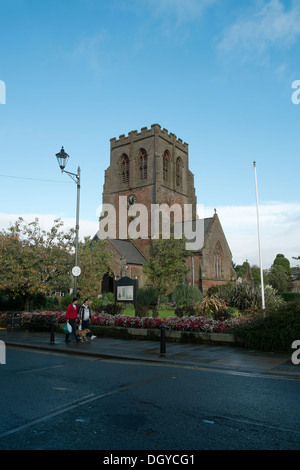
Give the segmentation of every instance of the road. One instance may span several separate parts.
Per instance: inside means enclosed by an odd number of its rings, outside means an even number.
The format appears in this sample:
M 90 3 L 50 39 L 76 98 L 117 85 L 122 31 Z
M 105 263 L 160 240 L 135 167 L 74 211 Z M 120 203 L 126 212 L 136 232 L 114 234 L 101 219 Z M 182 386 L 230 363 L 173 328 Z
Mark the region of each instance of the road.
M 136 361 L 113 360 L 45 352 L 34 350 L 8 347 L 6 365 L 0 365 L 1 400 L 0 450 L 122 450 L 126 451 L 143 450 L 171 451 L 204 450 L 298 450 L 300 446 L 299 405 L 300 381 L 296 379 L 205 368 Z

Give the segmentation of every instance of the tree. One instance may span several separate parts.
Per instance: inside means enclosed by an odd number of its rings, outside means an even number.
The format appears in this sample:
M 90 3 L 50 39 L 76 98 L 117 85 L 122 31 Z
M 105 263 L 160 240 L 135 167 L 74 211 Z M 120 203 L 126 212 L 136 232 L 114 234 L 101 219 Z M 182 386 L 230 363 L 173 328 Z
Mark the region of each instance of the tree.
M 273 264 L 275 267 L 275 265 L 282 266 L 286 274 L 289 275 L 291 274 L 290 262 L 289 261 L 287 258 L 285 258 L 283 254 L 277 254 Z
M 247 271 L 250 268 L 251 272 L 252 279 L 255 286 L 259 286 L 261 283 L 261 276 L 260 269 L 257 265 L 253 265 L 250 267 L 250 265 L 247 260 L 241 265 L 238 265 L 234 266 L 234 268 L 238 278 L 240 277 L 244 279 L 247 277 Z M 265 276 L 263 276 L 263 277 L 265 281 Z
M 49 295 L 59 292 L 68 290 L 72 281 L 70 273 L 73 264 L 74 230 L 72 229 L 65 233 L 61 230 L 63 223 L 60 219 L 54 219 L 54 224 L 49 232 L 41 229 L 37 218 L 32 222 L 28 224 L 20 217 L 9 229 L 0 233 L 0 260 L 1 264 L 0 281 L 0 290 L 9 290 L 14 293 L 18 293 L 24 296 L 25 302 L 25 307 L 29 309 L 31 296 L 39 293 Z
M 156 288 L 158 292 L 157 309 L 158 310 L 160 306 L 161 296 L 171 292 L 176 286 L 184 281 L 188 270 L 186 263 L 189 253 L 185 247 L 185 239 L 175 239 L 172 235 L 170 239 L 152 239 L 152 243 L 150 249 L 150 254 L 148 262 L 144 267 L 144 272 Z
M 79 264 L 82 272 L 78 278 L 78 292 L 85 297 L 96 298 L 100 290 L 100 282 L 104 275 L 106 273 L 111 271 L 110 266 L 112 255 L 108 250 L 105 240 L 93 240 L 89 237 L 85 237 L 84 241 L 79 243 L 78 252 Z
M 273 288 L 280 292 L 285 292 L 287 288 L 288 276 L 286 272 L 285 271 L 284 267 L 279 264 L 273 264 L 270 271 L 267 276 L 268 282 Z

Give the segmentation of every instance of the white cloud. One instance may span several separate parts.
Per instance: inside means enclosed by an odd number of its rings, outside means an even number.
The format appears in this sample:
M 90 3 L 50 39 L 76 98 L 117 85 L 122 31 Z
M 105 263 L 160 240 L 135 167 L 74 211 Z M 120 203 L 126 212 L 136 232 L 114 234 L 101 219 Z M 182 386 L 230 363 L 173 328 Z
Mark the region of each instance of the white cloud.
M 269 202 L 259 204 L 259 217 L 260 237 L 263 268 L 269 268 L 272 264 L 277 254 L 282 252 L 289 260 L 292 267 L 300 263 L 295 260 L 291 257 L 300 255 L 300 203 L 291 203 Z M 247 259 L 251 265 L 254 264 L 259 265 L 258 228 L 256 206 L 222 206 L 217 208 L 217 212 L 233 256 L 233 261 L 237 264 L 241 264 Z M 213 208 L 205 207 L 205 217 L 211 217 L 214 212 Z
M 300 34 L 300 5 L 294 2 L 290 9 L 286 10 L 284 4 L 279 0 L 271 0 L 268 2 L 258 3 L 259 7 L 250 8 L 238 18 L 236 22 L 225 31 L 219 45 L 219 49 L 226 52 L 234 50 L 241 50 L 245 53 L 263 54 L 270 46 L 290 46 L 297 40 Z

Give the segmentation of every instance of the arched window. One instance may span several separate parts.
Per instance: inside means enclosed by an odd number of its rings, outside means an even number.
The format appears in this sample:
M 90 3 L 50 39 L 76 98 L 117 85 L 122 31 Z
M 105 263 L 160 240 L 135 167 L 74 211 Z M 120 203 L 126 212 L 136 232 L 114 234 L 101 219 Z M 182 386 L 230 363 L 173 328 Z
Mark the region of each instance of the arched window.
M 168 150 L 167 149 L 164 153 L 163 158 L 163 179 L 164 181 L 168 181 L 169 169 L 169 167 L 170 155 Z
M 220 242 L 217 242 L 215 247 L 214 256 L 214 270 L 215 278 L 220 279 L 222 276 L 222 248 Z
M 181 186 L 182 184 L 182 169 L 183 165 L 182 160 L 179 156 L 176 161 L 176 186 Z
M 147 179 L 147 158 L 148 160 L 147 151 L 146 153 L 145 149 L 140 149 L 138 155 L 138 161 L 139 169 L 140 179 L 144 180 Z
M 122 182 L 125 183 L 129 183 L 129 157 L 125 154 L 124 153 L 121 157 L 121 168 Z

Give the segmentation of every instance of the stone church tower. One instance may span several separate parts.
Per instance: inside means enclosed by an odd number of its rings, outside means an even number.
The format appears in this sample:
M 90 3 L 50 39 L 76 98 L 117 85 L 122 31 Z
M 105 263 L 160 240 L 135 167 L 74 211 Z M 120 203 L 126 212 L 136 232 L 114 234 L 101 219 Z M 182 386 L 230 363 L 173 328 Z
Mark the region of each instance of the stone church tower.
M 141 132 L 133 131 L 126 136 L 122 135 L 118 138 L 111 139 L 110 165 L 105 172 L 105 181 L 103 191 L 103 203 L 111 204 L 116 208 L 117 231 L 117 239 L 124 238 L 124 231 L 119 230 L 119 224 L 120 196 L 126 196 L 128 203 L 128 208 L 134 204 L 142 204 L 146 207 L 150 219 L 151 214 L 151 204 L 166 204 L 170 206 L 178 203 L 182 208 L 182 219 L 184 219 L 184 204 L 192 204 L 192 218 L 196 219 L 196 198 L 194 184 L 194 177 L 189 168 L 188 144 L 179 139 L 173 134 L 162 128 L 159 124 L 153 124 L 150 129 L 142 127 Z M 150 236 L 151 219 L 148 223 L 148 235 Z M 141 247 L 144 242 L 140 241 Z
M 110 140 L 110 164 L 105 173 L 105 181 L 103 189 L 103 204 L 108 204 L 114 207 L 116 214 L 116 234 L 108 240 L 114 259 L 114 273 L 115 278 L 125 275 L 138 279 L 141 288 L 144 284 L 142 269 L 147 259 L 151 232 L 151 205 L 176 205 L 182 208 L 182 220 L 185 221 L 184 204 L 190 204 L 191 212 L 189 219 L 197 220 L 197 201 L 194 184 L 194 175 L 189 169 L 189 161 L 188 144 L 184 142 L 158 124 L 153 124 L 149 130 L 146 126 L 140 132 L 134 131 Z M 213 284 L 218 284 L 231 279 L 231 253 L 219 222 L 218 218 L 215 213 L 214 218 L 204 219 L 204 227 L 205 235 L 203 247 L 195 252 L 187 264 L 191 266 L 187 282 L 197 286 L 204 292 Z M 127 215 L 127 211 L 132 207 L 138 207 L 137 204 L 141 204 L 147 208 L 148 217 L 147 232 L 144 236 L 133 240 L 129 239 L 127 230 L 131 220 Z M 121 220 L 125 212 L 126 218 L 126 231 L 121 226 Z M 100 217 L 100 227 L 105 225 L 105 216 Z M 177 223 L 175 213 L 172 222 Z M 216 266 L 217 255 L 219 260 Z M 119 204 L 122 197 L 122 205 Z

